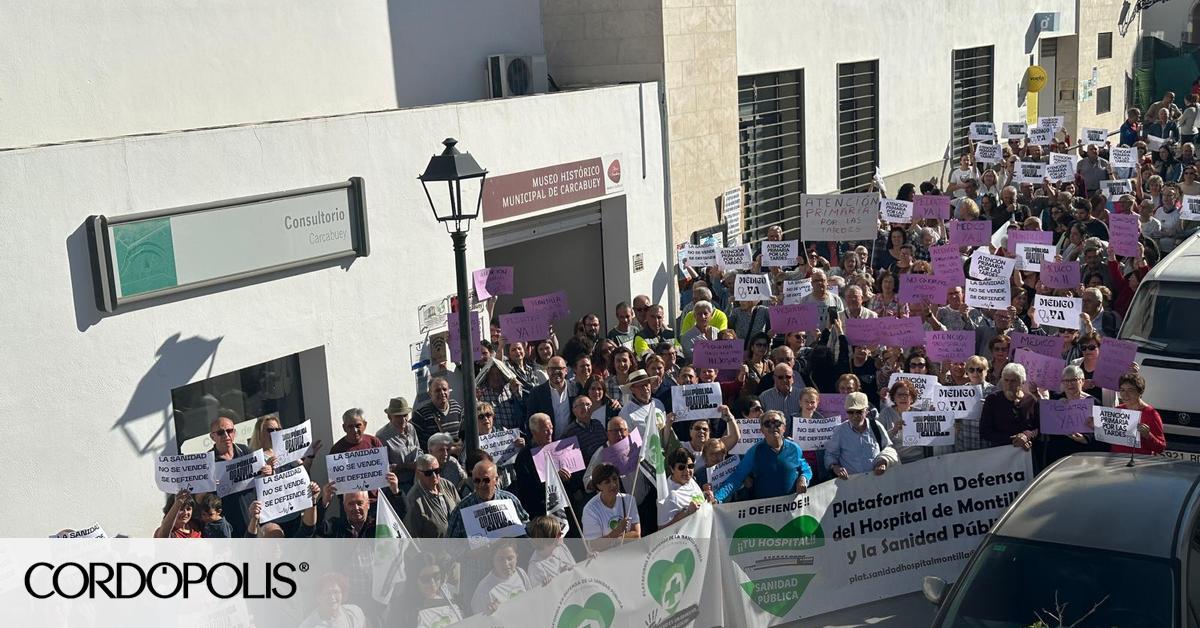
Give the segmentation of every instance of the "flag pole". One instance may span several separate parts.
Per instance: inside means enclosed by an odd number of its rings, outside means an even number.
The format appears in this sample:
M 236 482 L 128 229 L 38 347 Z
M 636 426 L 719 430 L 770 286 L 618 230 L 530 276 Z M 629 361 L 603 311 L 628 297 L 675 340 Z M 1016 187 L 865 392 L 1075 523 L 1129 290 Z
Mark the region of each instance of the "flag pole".
M 587 556 L 591 555 L 590 545 L 583 533 L 582 527 L 565 487 L 561 482 L 561 478 L 557 478 L 558 469 L 557 464 L 552 456 L 548 456 L 547 460 L 550 464 L 551 470 L 555 475 L 556 480 L 563 489 L 563 493 L 562 497 L 565 501 L 564 507 L 570 511 L 572 519 L 580 533 L 580 537 L 583 542 Z

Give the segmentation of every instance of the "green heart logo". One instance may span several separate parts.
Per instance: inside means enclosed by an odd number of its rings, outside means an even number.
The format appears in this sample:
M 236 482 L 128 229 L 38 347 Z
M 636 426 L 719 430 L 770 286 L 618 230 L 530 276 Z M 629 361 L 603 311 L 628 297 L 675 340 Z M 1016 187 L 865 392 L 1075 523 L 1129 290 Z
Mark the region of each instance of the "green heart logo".
M 662 446 L 660 437 L 657 432 L 653 432 L 647 437 L 646 448 L 647 446 L 646 456 L 646 460 L 657 468 L 658 461 L 662 460 L 663 454 Z
M 693 552 L 688 549 L 683 549 L 671 560 L 659 560 L 653 564 L 647 574 L 647 587 L 656 601 L 671 615 L 675 612 L 694 573 L 696 560 Z
M 778 617 L 786 616 L 800 599 L 809 584 L 816 574 L 795 574 L 755 580 L 748 582 L 742 583 L 741 587 L 754 603 L 765 611 Z
M 597 593 L 589 597 L 583 606 L 572 604 L 565 608 L 559 617 L 556 628 L 610 628 L 615 615 L 615 605 L 610 597 L 603 593 Z
M 806 514 L 792 519 L 777 531 L 769 526 L 761 523 L 753 523 L 741 526 L 734 533 L 730 547 L 730 555 L 736 555 L 758 551 L 808 551 L 823 547 L 824 543 L 824 532 L 819 520 Z

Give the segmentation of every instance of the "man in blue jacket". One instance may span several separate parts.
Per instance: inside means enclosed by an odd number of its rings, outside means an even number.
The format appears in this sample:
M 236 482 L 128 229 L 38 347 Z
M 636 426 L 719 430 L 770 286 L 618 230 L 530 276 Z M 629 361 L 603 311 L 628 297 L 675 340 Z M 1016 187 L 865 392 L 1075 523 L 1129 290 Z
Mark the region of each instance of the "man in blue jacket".
M 730 497 L 740 488 L 747 477 L 752 475 L 755 479 L 751 498 L 758 499 L 806 492 L 813 471 L 804 459 L 802 450 L 795 442 L 784 438 L 784 415 L 777 411 L 768 411 L 760 418 L 760 429 L 765 439 L 754 445 L 740 461 L 737 468 L 715 491 L 715 497 L 718 502 L 723 502 Z

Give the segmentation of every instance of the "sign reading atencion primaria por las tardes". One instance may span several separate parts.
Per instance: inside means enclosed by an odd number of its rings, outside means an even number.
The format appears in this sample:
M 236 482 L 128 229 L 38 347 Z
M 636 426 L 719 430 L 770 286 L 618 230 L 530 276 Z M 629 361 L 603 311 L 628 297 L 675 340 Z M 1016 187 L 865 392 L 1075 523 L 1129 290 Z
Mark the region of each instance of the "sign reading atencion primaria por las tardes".
M 368 255 L 369 245 L 363 180 L 357 177 L 339 183 L 114 217 L 90 216 L 86 224 L 98 309 L 112 313 L 126 305 L 196 289 Z

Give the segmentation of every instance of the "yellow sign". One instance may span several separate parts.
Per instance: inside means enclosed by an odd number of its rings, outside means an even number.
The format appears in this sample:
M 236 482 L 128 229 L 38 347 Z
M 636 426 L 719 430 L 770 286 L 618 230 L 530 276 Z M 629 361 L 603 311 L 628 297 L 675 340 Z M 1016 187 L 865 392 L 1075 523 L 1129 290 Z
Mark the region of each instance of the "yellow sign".
M 1045 70 L 1041 66 L 1029 66 L 1026 72 L 1027 90 L 1031 93 L 1037 93 L 1041 91 L 1048 80 L 1048 76 Z

